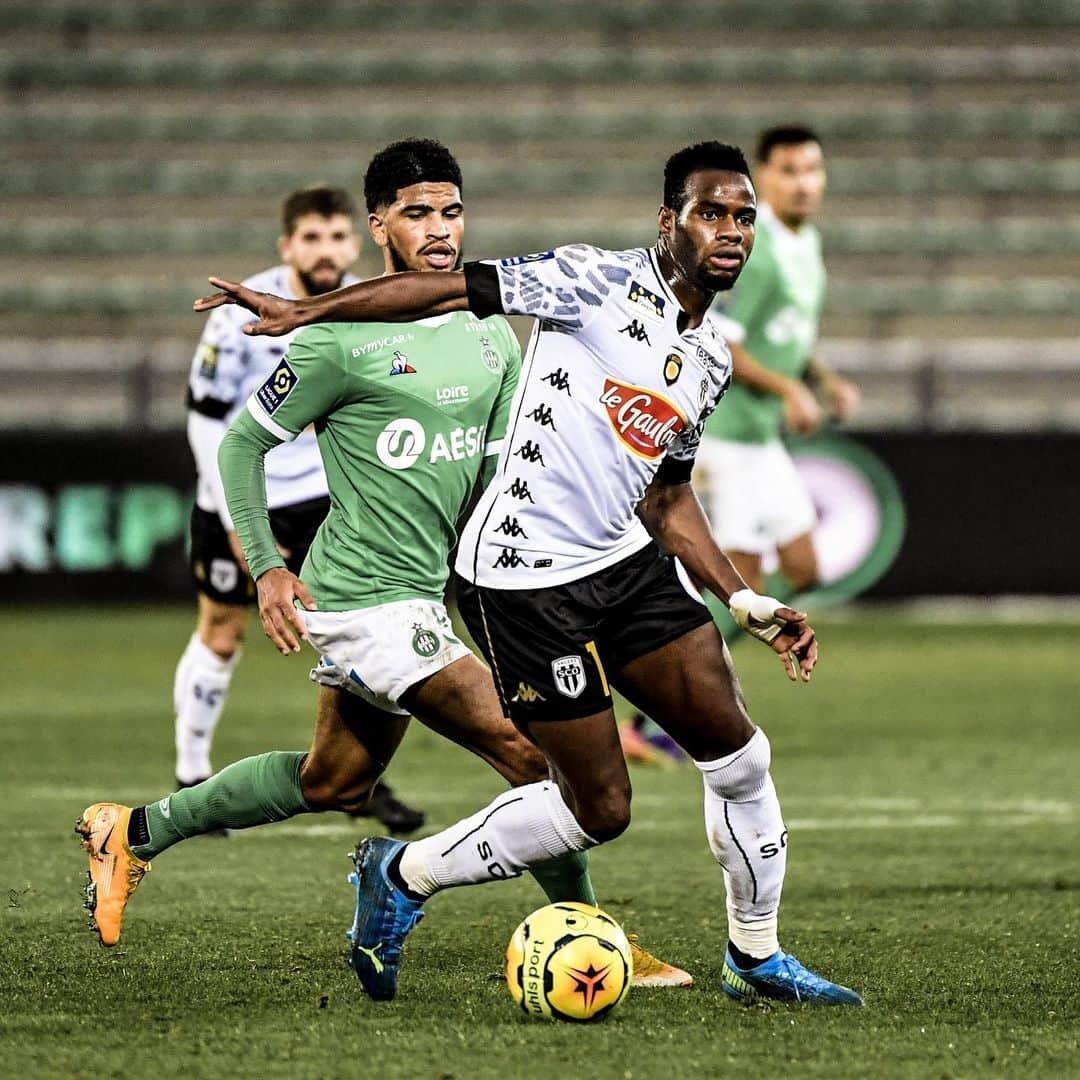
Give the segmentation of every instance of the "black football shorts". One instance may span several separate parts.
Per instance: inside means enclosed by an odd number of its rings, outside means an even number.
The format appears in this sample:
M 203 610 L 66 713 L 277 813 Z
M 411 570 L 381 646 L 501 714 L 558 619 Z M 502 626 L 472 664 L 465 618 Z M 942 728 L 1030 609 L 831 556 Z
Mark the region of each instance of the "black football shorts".
M 257 594 L 254 583 L 235 560 L 224 528 L 218 514 L 199 508 L 197 503 L 192 510 L 190 562 L 193 577 L 197 590 L 211 599 L 223 603 L 242 605 L 253 603 Z M 317 531 L 330 509 L 330 498 L 322 497 L 269 511 L 271 528 L 275 539 L 290 553 L 285 560 L 289 570 L 298 575 Z
M 678 576 L 675 560 L 652 543 L 611 567 L 570 583 L 546 588 L 507 590 L 478 587 L 458 576 L 456 582 L 458 606 L 467 627 L 490 664 L 505 712 L 519 725 L 524 720 L 568 720 L 595 714 L 611 706 L 610 678 L 617 681 L 618 673 L 630 662 L 713 620 L 705 605 L 688 591 Z

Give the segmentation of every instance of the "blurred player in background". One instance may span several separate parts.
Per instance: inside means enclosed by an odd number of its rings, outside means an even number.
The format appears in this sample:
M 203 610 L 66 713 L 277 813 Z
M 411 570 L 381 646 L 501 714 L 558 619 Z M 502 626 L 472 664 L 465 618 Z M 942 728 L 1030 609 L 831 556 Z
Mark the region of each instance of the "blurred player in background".
M 805 486 L 780 438 L 784 427 L 795 434 L 813 434 L 828 415 L 844 421 L 856 411 L 860 397 L 858 386 L 838 375 L 813 355 L 827 285 L 820 235 L 813 221 L 821 206 L 827 180 L 820 139 L 806 126 L 786 126 L 769 129 L 759 137 L 754 178 L 759 198 L 755 251 L 733 290 L 717 301 L 714 310 L 721 315 L 734 363 L 733 383 L 722 407 L 709 418 L 699 452 L 694 482 L 719 544 L 751 588 L 763 590 L 762 559 L 775 549 L 781 572 L 795 595 L 808 591 L 820 578 L 812 537 L 817 515 Z
M 198 597 L 198 624 L 177 666 L 174 683 L 176 778 L 180 787 L 199 783 L 211 775 L 210 747 L 241 652 L 256 591 L 225 501 L 217 455 L 226 430 L 250 395 L 276 369 L 290 341 L 247 338 L 240 330 L 246 319 L 233 307 L 214 312 L 208 320 L 192 365 L 188 394 L 188 435 L 198 473 L 196 502 L 191 519 L 191 564 Z M 282 234 L 277 243 L 282 263 L 248 278 L 250 286 L 297 298 L 315 296 L 358 280 L 346 271 L 357 260 L 361 242 L 355 226 L 356 208 L 350 195 L 340 188 L 314 187 L 289 194 L 282 207 Z M 266 487 L 271 525 L 279 551 L 289 567 L 298 572 L 316 532 L 330 508 L 326 478 L 314 431 L 308 428 L 294 441 L 275 448 L 266 459 Z M 411 832 L 423 824 L 424 815 L 397 800 L 386 784 L 379 783 L 364 814 L 372 813 L 394 831 Z

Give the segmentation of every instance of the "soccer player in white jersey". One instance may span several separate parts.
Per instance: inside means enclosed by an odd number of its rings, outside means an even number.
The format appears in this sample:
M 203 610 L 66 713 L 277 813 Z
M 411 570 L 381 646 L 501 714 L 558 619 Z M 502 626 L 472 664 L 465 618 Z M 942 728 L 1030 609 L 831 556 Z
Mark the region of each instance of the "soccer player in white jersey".
M 630 785 L 612 708 L 612 687 L 652 714 L 692 757 L 704 777 L 706 833 L 727 888 L 728 939 L 722 977 L 724 990 L 734 998 L 861 1004 L 859 995 L 816 974 L 778 947 L 778 911 L 789 839 L 769 770 L 771 751 L 765 733 L 751 722 L 721 637 L 690 581 L 706 587 L 728 605 L 739 624 L 776 651 L 791 679 L 809 681 L 817 656 L 817 642 L 804 614 L 750 590 L 715 543 L 689 481 L 702 426 L 729 382 L 732 364 L 721 331 L 707 312 L 716 293 L 732 287 L 753 246 L 756 203 L 748 166 L 738 149 L 714 141 L 685 148 L 667 161 L 655 247 L 614 252 L 578 245 L 492 263 L 468 263 L 458 275 L 403 275 L 299 302 L 282 301 L 212 277 L 222 292 L 196 302 L 198 311 L 235 301 L 260 316 L 244 332 L 278 334 L 313 321 L 406 320 L 452 310 L 529 315 L 537 318 L 495 475 L 465 527 L 457 561 L 461 610 L 491 665 L 506 710 L 547 757 L 554 779 L 518 788 L 438 835 L 409 844 L 382 838 L 365 841 L 358 855 L 360 890 L 354 942 L 370 955 L 367 972 L 354 964 L 366 988 L 395 979 L 401 945 L 427 898 L 444 888 L 505 878 L 560 854 L 582 851 L 619 835 L 630 822 Z
M 174 681 L 176 772 L 178 786 L 192 786 L 211 776 L 210 746 L 240 657 L 256 592 L 225 499 L 217 457 L 224 434 L 249 397 L 279 365 L 293 335 L 277 340 L 246 338 L 241 331 L 244 319 L 236 309 L 221 309 L 209 317 L 192 364 L 188 392 L 188 435 L 197 469 L 197 494 L 191 520 L 190 561 L 198 599 L 198 624 L 177 666 Z M 318 295 L 358 280 L 346 272 L 359 256 L 360 242 L 355 226 L 356 210 L 352 197 L 341 188 L 315 187 L 290 193 L 282 205 L 282 233 L 277 243 L 282 263 L 246 279 L 250 287 L 296 298 Z M 298 573 L 312 541 L 330 506 L 326 478 L 314 432 L 308 429 L 294 441 L 275 448 L 266 459 L 266 485 L 273 533 L 289 568 Z M 380 780 L 369 806 L 356 815 L 373 814 L 394 831 L 408 833 L 424 823 L 424 814 L 398 800 L 388 786 Z

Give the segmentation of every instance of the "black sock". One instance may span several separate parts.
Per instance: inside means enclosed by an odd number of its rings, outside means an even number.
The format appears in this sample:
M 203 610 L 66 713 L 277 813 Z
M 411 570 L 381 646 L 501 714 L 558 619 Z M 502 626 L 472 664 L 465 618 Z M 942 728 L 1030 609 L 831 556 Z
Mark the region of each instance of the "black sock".
M 757 966 L 764 961 L 768 957 L 756 958 L 745 953 L 740 950 L 729 940 L 727 948 L 736 966 L 740 969 L 744 971 L 748 970 Z
M 128 826 L 127 839 L 129 847 L 144 845 L 150 843 L 150 834 L 146 816 L 145 807 L 141 806 L 132 811 Z
M 426 898 L 409 889 L 400 872 L 400 861 L 404 852 L 405 844 L 393 857 L 387 867 L 387 876 L 391 883 L 408 898 L 422 903 Z

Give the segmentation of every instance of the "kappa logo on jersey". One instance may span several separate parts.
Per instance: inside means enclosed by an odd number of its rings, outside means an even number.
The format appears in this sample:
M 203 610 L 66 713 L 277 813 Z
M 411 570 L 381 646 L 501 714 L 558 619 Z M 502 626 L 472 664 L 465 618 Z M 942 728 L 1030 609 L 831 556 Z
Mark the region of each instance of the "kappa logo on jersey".
M 522 500 L 527 499 L 531 503 L 535 502 L 532 496 L 527 483 L 517 478 L 516 477 L 511 485 L 504 493 L 509 494 L 514 497 Z
M 667 356 L 663 371 L 663 375 L 666 385 L 670 387 L 677 381 L 682 371 L 684 358 L 676 352 L 672 352 Z
M 500 265 L 507 267 L 513 267 L 535 262 L 545 261 L 555 258 L 555 253 L 553 249 L 547 251 L 529 254 L 507 258 L 500 260 Z
M 573 655 L 561 657 L 551 662 L 551 670 L 558 692 L 569 698 L 576 699 L 583 693 L 586 685 L 586 675 L 581 655 Z
M 416 373 L 416 369 L 409 364 L 407 356 L 395 349 L 392 360 L 392 365 L 389 374 L 392 376 L 405 374 Z
M 486 337 L 481 337 L 480 342 L 482 359 L 489 370 L 496 373 L 500 370 L 501 364 L 501 359 L 498 353 L 491 344 L 490 340 Z
M 256 396 L 261 406 L 267 414 L 273 414 L 286 399 L 298 383 L 298 377 L 286 360 L 282 360 L 274 371 L 257 391 Z
M 687 425 L 686 419 L 676 407 L 664 397 L 647 389 L 609 379 L 605 379 L 605 389 L 599 400 L 606 408 L 611 425 L 621 440 L 633 453 L 650 460 L 658 460 Z
M 412 467 L 423 455 L 427 446 L 427 435 L 423 426 L 413 418 L 403 417 L 389 422 L 376 439 L 376 452 L 381 462 L 389 468 L 400 471 Z M 440 461 L 462 461 L 482 454 L 485 442 L 485 430 L 477 426 L 471 426 L 467 428 L 458 427 L 446 434 L 438 431 L 431 441 L 428 462 L 434 464 Z
M 499 556 L 493 564 L 493 568 L 504 569 L 515 569 L 520 566 L 524 566 L 528 567 L 530 564 L 518 554 L 517 548 L 504 547 Z
M 652 318 L 663 320 L 666 301 L 662 296 L 652 290 L 646 288 L 636 281 L 632 279 L 628 294 L 628 300 L 639 307 Z
M 543 701 L 547 699 L 530 685 L 520 681 L 517 691 L 511 700 L 515 702 L 532 703 L 538 700 Z
M 219 359 L 219 350 L 216 346 L 205 343 L 199 347 L 199 377 L 209 380 L 214 380 L 217 374 Z
M 557 391 L 565 391 L 569 397 L 572 397 L 569 377 L 560 366 L 539 381 L 548 383 Z
M 699 389 L 699 405 L 704 407 L 708 399 L 709 389 L 709 381 L 707 377 L 703 377 L 701 381 Z
M 626 327 L 619 331 L 620 334 L 626 334 L 633 340 L 639 343 L 643 343 L 651 347 L 651 341 L 644 326 L 637 319 L 633 319 Z
M 514 452 L 514 456 L 519 456 L 526 462 L 532 464 L 538 463 L 542 468 L 546 468 L 539 442 L 534 443 L 530 440 L 526 440 L 518 450 Z
M 493 531 L 502 533 L 512 538 L 521 536 L 528 540 L 526 532 L 520 525 L 516 517 L 511 518 L 511 515 L 505 515 L 503 522 Z
M 552 409 L 544 403 L 540 403 L 527 415 L 542 427 L 550 427 L 557 432 L 552 416 Z

